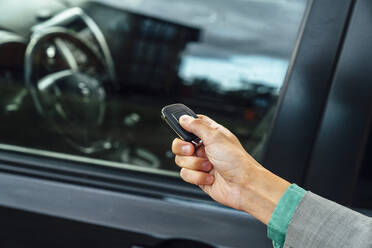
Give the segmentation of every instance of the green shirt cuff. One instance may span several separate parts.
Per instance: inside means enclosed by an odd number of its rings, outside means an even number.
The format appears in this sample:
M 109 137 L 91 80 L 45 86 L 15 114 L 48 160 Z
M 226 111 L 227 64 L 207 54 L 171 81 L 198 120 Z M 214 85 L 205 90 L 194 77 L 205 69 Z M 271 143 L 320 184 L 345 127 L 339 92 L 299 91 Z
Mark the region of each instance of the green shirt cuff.
M 305 190 L 295 184 L 291 184 L 288 188 L 279 201 L 276 207 L 273 212 L 268 224 L 267 231 L 267 235 L 273 242 L 274 247 L 283 247 L 288 227 L 294 213 L 298 205 L 306 192 Z

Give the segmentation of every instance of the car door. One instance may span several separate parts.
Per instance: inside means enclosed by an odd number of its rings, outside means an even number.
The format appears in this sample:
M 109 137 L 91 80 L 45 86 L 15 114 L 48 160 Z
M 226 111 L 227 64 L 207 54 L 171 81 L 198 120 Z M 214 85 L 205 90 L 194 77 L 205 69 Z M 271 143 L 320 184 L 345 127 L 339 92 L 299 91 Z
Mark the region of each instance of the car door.
M 170 148 L 174 136 L 159 119 L 161 106 L 181 101 L 196 111 L 210 116 L 230 129 L 238 136 L 247 151 L 270 168 L 286 171 L 284 163 L 274 165 L 275 154 L 283 148 L 277 141 L 287 129 L 282 123 L 303 117 L 310 112 L 316 117 L 321 116 L 323 102 L 329 88 L 326 79 L 332 70 L 350 7 L 348 1 L 340 1 L 337 11 L 328 13 L 326 26 L 320 18 L 333 1 L 239 1 L 166 1 L 44 1 L 34 0 L 24 5 L 23 1 L 2 2 L 1 37 L 5 37 L 0 44 L 1 69 L 0 190 L 1 215 L 3 219 L 1 240 L 3 247 L 22 247 L 30 244 L 42 246 L 149 247 L 271 247 L 271 242 L 267 239 L 265 226 L 247 214 L 221 206 L 210 199 L 197 188 L 181 181 Z M 309 68 L 322 78 L 315 86 L 326 83 L 317 93 L 316 108 L 308 109 L 308 102 L 296 105 L 299 112 L 292 112 L 293 99 L 301 99 L 298 89 L 307 90 L 310 80 L 295 82 L 296 76 L 306 76 L 303 68 Z M 330 57 L 321 66 L 309 64 L 310 58 L 303 55 L 318 44 Z M 320 44 L 311 36 L 315 26 L 320 30 Z M 300 158 L 305 158 L 310 147 L 302 147 Z M 289 146 L 295 146 L 299 139 L 288 141 Z M 315 127 L 317 119 L 307 124 Z M 286 111 L 294 113 L 289 118 Z M 308 136 L 316 132 L 312 128 Z
M 371 168 L 370 164 L 371 136 L 370 132 L 371 108 L 371 94 L 372 90 L 370 82 L 371 76 L 369 69 L 371 65 L 370 55 L 372 51 L 371 38 L 367 30 L 372 20 L 368 10 L 372 7 L 369 1 L 358 0 L 353 3 L 342 47 L 332 80 L 332 84 L 316 138 L 306 174 L 304 184 L 313 191 L 323 196 L 348 206 L 353 207 L 362 212 L 371 215 L 371 188 Z

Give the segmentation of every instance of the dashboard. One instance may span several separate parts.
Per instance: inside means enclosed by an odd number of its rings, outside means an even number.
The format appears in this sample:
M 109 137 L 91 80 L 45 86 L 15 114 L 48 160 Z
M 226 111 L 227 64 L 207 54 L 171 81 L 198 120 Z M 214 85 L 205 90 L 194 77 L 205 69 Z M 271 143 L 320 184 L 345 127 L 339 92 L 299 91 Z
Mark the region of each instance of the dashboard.
M 16 132 L 21 132 L 23 137 L 8 131 L 1 135 L 6 143 L 32 147 L 37 139 L 40 144 L 36 148 L 61 151 L 66 153 L 104 158 L 126 162 L 134 161 L 149 167 L 159 167 L 160 163 L 156 155 L 132 143 L 126 134 L 121 139 L 111 130 L 121 129 L 125 126 L 132 133 L 139 121 L 139 114 L 129 112 L 120 106 L 120 100 L 125 99 L 139 100 L 137 96 L 133 97 L 136 91 L 144 89 L 151 94 L 155 88 L 159 96 L 168 91 L 177 74 L 180 54 L 188 42 L 198 40 L 199 32 L 197 28 L 189 27 L 152 17 L 114 8 L 98 2 L 83 1 L 79 4 L 53 11 L 40 11 L 34 15 L 36 20 L 28 29 L 24 27 L 13 30 L 1 30 L 0 53 L 2 98 L 1 103 L 1 117 Z M 113 154 L 113 147 L 121 147 L 121 155 Z M 143 87 L 150 78 L 154 83 L 148 87 Z M 172 47 L 166 50 L 166 45 L 171 43 Z M 28 122 L 33 124 L 24 126 Z

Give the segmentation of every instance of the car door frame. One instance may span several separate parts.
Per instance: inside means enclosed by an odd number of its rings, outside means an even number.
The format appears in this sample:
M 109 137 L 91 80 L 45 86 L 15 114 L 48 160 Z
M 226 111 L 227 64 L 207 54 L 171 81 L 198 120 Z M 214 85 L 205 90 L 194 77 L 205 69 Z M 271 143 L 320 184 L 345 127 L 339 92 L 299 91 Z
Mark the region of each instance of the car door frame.
M 200 189 L 182 182 L 179 178 L 162 175 L 157 175 L 125 169 L 104 167 L 97 164 L 73 162 L 67 159 L 56 159 L 15 149 L 2 149 L 0 153 L 0 205 L 12 208 L 124 230 L 129 230 L 157 237 L 161 239 L 179 238 L 199 240 L 216 246 L 233 247 L 245 247 L 248 242 L 253 246 L 271 247 L 271 243 L 266 237 L 265 226 L 247 214 L 216 204 L 203 194 Z M 334 6 L 334 0 L 310 0 L 301 28 L 282 92 L 273 126 L 266 148 L 264 166 L 293 182 L 302 183 L 319 125 L 343 42 L 353 1 L 341 0 Z M 285 136 L 285 145 L 282 144 Z

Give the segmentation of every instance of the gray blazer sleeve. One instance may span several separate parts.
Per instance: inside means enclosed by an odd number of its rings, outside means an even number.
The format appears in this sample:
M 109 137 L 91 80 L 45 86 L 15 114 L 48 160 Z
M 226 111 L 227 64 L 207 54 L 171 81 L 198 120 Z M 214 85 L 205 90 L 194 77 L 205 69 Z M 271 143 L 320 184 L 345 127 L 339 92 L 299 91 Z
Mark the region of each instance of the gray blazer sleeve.
M 323 198 L 308 191 L 299 204 L 293 216 L 288 228 L 284 245 L 287 248 L 308 248 L 319 247 L 342 248 L 346 247 L 365 248 L 372 248 L 372 218 L 365 216 L 350 209 Z

